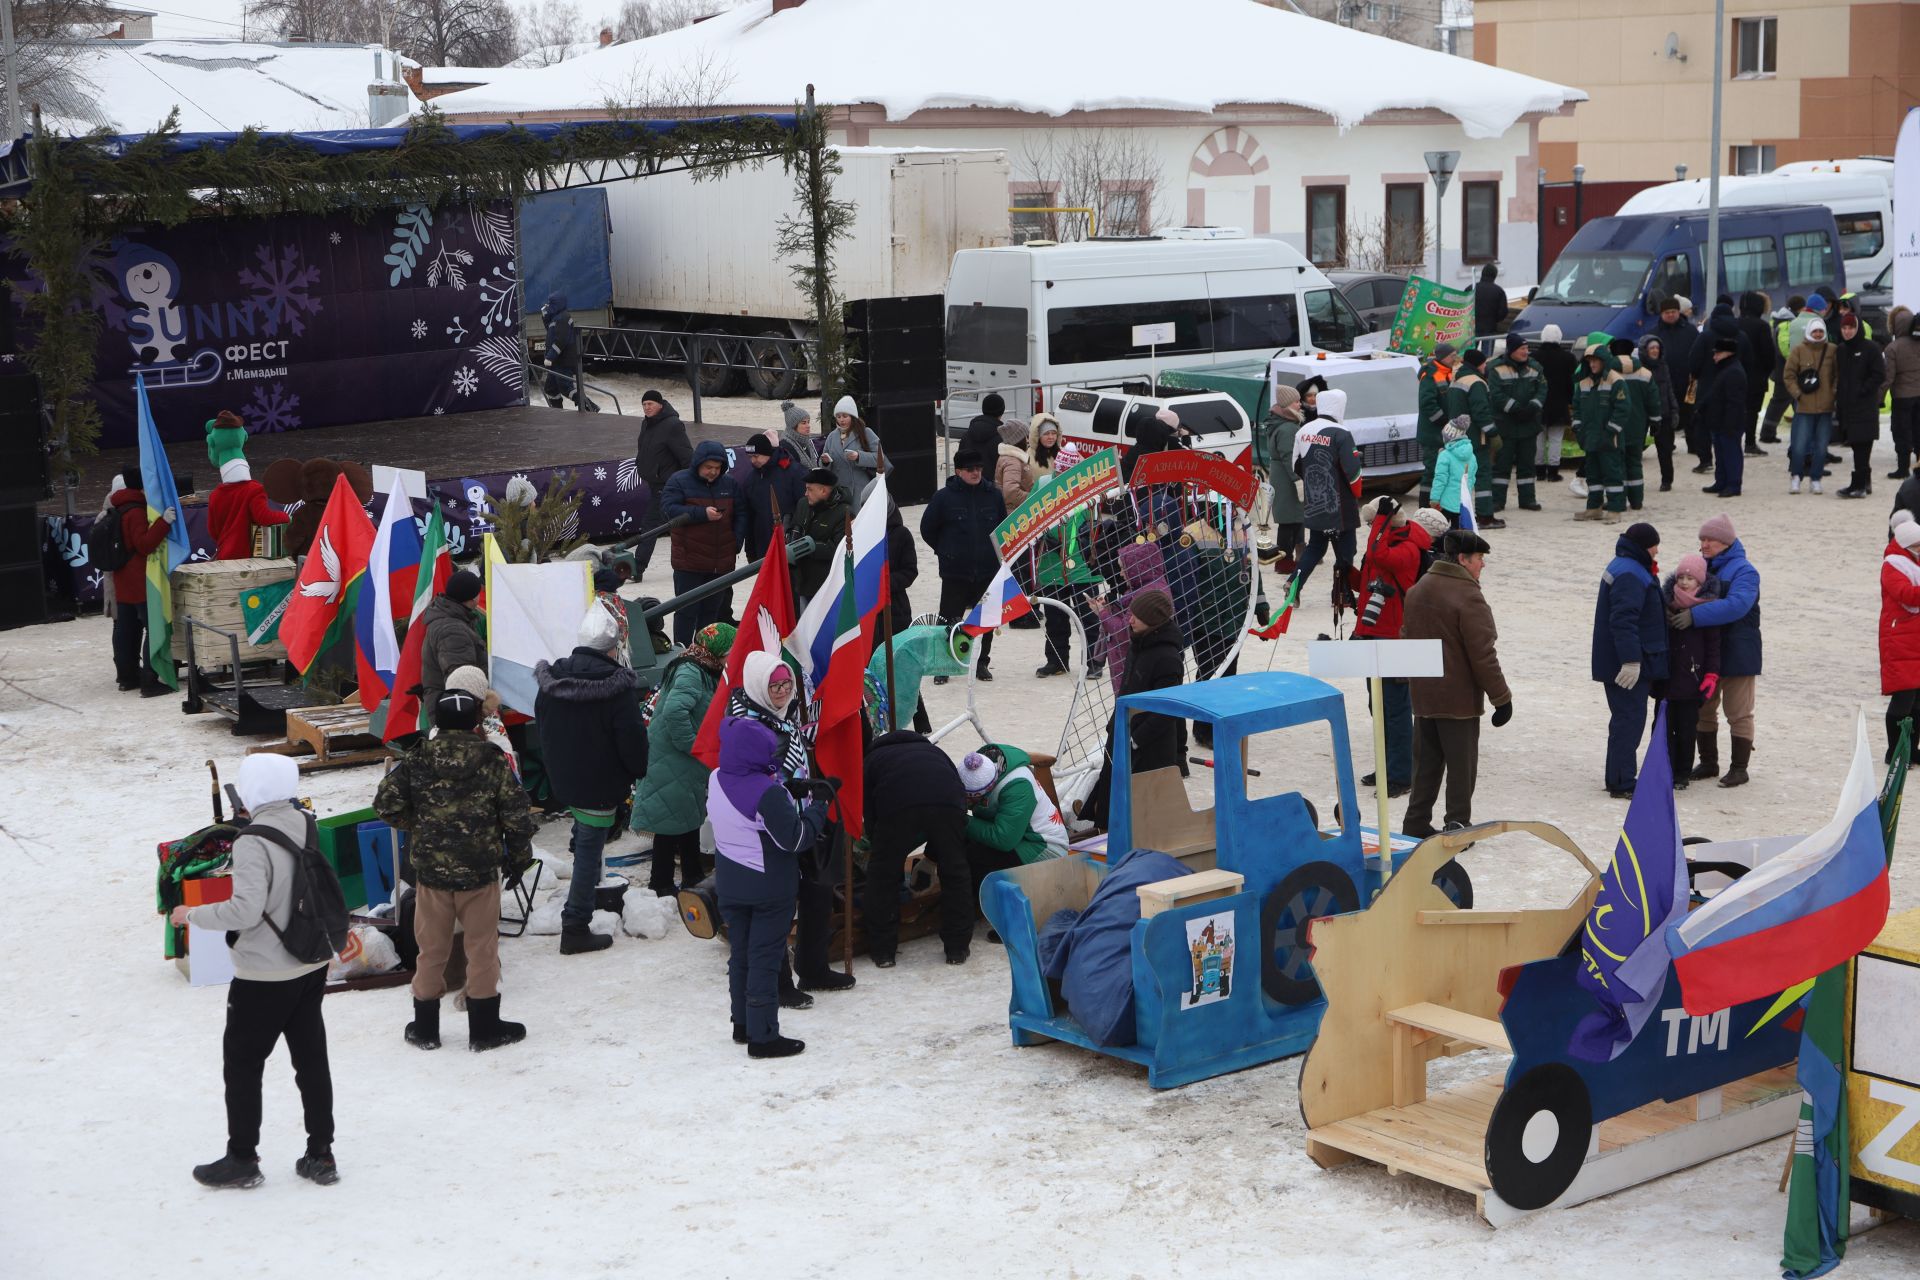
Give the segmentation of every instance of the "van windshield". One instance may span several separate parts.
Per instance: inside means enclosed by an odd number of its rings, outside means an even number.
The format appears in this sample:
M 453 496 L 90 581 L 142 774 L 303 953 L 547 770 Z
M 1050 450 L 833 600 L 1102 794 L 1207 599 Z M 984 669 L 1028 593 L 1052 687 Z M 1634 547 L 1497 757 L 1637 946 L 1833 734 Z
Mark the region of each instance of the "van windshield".
M 1537 303 L 1620 306 L 1629 305 L 1636 300 L 1652 266 L 1652 256 L 1643 254 L 1604 252 L 1596 253 L 1569 253 L 1562 254 L 1549 271 L 1533 299 Z
M 1022 366 L 1027 363 L 1027 313 L 1024 308 L 987 306 L 949 306 L 947 314 L 946 355 L 947 360 L 991 365 Z

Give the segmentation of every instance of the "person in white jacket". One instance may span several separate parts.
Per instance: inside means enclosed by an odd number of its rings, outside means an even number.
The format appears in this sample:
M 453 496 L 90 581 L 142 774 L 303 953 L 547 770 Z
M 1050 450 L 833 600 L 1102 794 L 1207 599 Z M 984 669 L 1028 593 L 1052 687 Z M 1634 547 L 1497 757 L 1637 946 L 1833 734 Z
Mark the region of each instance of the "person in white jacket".
M 213 1188 L 249 1188 L 262 1182 L 257 1149 L 262 1113 L 262 1078 L 265 1061 L 284 1035 L 304 1110 L 308 1146 L 295 1165 L 297 1175 L 326 1186 L 338 1180 L 332 1145 L 334 1135 L 333 1096 L 322 1008 L 328 962 L 303 963 L 285 950 L 275 928 L 285 929 L 292 916 L 296 861 L 292 852 L 259 835 L 244 835 L 235 841 L 231 855 L 232 895 L 226 901 L 173 909 L 172 923 L 227 933 L 235 976 L 230 986 L 222 1049 L 228 1131 L 227 1151 L 219 1160 L 193 1168 L 195 1181 Z M 299 770 L 290 757 L 248 755 L 238 774 L 236 790 L 254 826 L 273 828 L 300 846 L 307 840 L 311 818 L 295 801 Z

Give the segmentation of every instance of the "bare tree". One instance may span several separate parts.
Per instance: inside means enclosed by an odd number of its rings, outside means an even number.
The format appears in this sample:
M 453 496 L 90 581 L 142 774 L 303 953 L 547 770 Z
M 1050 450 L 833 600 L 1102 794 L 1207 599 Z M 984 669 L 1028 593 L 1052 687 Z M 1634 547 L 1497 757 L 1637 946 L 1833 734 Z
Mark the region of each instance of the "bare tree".
M 12 5 L 16 44 L 15 65 L 21 110 L 29 116 L 36 104 L 52 115 L 68 119 L 82 118 L 89 114 L 83 107 L 93 90 L 77 72 L 76 64 L 89 55 L 85 41 L 117 27 L 115 7 L 92 0 L 37 0 L 33 3 Z M 0 66 L 0 85 L 5 84 L 5 68 Z
M 1438 28 L 1443 17 L 1441 0 L 1261 0 L 1272 7 L 1298 10 L 1306 15 L 1369 33 L 1427 48 L 1437 48 L 1439 44 Z
M 691 25 L 702 18 L 733 7 L 737 0 L 622 0 L 613 28 L 616 41 L 642 39 Z
M 381 0 L 253 0 L 244 7 L 249 22 L 284 37 L 303 37 L 310 40 L 361 43 L 384 43 L 389 39 L 392 5 Z
M 1022 165 L 1027 179 L 1046 188 L 1043 194 L 1025 199 L 1061 208 L 1094 210 L 1095 218 L 1068 214 L 1014 215 L 1016 239 L 1078 240 L 1086 237 L 1093 221 L 1101 234 L 1145 234 L 1161 220 L 1155 215 L 1155 202 L 1166 189 L 1164 165 L 1150 138 L 1141 130 L 1061 129 L 1044 131 L 1023 141 Z
M 516 55 L 518 41 L 516 17 L 505 0 L 393 0 L 392 47 L 427 65 L 500 66 Z
M 603 94 L 608 115 L 617 119 L 708 115 L 716 105 L 723 103 L 735 77 L 730 64 L 723 63 L 711 51 L 701 51 L 695 56 L 661 67 L 635 60 L 621 81 L 596 85 Z
M 1428 229 L 1423 221 L 1398 223 L 1382 217 L 1350 221 L 1346 230 L 1346 256 L 1343 265 L 1349 269 L 1394 274 L 1411 274 L 1426 268 L 1428 261 Z
M 566 60 L 571 47 L 584 43 L 591 37 L 578 5 L 570 0 L 542 0 L 537 7 L 521 10 L 518 21 L 520 53 L 517 63 L 524 66 L 550 66 Z

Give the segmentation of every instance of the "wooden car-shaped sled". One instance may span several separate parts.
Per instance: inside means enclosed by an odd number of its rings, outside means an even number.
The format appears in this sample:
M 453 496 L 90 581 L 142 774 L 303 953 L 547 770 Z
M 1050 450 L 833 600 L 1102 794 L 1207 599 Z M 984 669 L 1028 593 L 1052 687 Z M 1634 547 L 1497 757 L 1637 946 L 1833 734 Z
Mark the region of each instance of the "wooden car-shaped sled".
M 1329 1001 L 1318 1039 L 1303 1063 L 1299 1094 L 1311 1158 L 1326 1168 L 1360 1158 L 1472 1193 L 1479 1212 L 1495 1227 L 1537 1209 L 1572 1205 L 1792 1131 L 1801 1097 L 1791 1068 L 1799 1046 L 1799 1019 L 1767 997 L 1701 1018 L 1686 1014 L 1671 967 L 1661 1004 L 1628 1048 L 1609 1063 L 1578 1060 L 1566 1052 L 1574 1027 L 1596 1004 L 1577 980 L 1580 929 L 1600 889 L 1600 871 L 1565 833 L 1545 823 L 1498 822 L 1438 835 L 1422 843 L 1367 911 L 1312 924 L 1313 965 Z M 1505 833 L 1527 833 L 1566 852 L 1587 871 L 1584 886 L 1564 908 L 1501 911 L 1460 909 L 1432 886 L 1432 875 L 1447 859 Z M 1715 867 L 1738 873 L 1795 844 L 1797 836 L 1693 845 L 1696 892 L 1730 883 Z M 1478 1050 L 1513 1055 L 1505 1070 L 1430 1094 L 1426 1070 L 1433 1059 Z

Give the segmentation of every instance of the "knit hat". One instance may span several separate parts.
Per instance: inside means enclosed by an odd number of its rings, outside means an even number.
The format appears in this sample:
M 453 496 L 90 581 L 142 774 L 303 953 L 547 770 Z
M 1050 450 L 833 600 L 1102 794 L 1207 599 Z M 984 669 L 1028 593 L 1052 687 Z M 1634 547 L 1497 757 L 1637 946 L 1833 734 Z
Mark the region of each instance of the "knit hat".
M 1130 606 L 1130 613 L 1150 629 L 1158 627 L 1169 621 L 1173 615 L 1173 603 L 1166 591 L 1154 587 L 1140 592 L 1133 599 Z
M 622 580 L 618 572 L 612 568 L 604 566 L 595 570 L 593 574 L 593 587 L 596 593 L 616 593 L 621 585 Z
M 219 470 L 220 478 L 223 483 L 235 483 L 251 479 L 250 468 L 245 458 L 235 458 L 221 464 Z
M 1694 305 L 1691 298 L 1683 295 L 1679 300 L 1679 304 L 1680 310 L 1683 316 L 1689 316 L 1693 314 L 1694 309 Z
M 1029 436 L 1029 429 L 1026 424 L 1015 419 L 1002 422 L 998 429 L 999 437 L 1004 443 L 1018 447 L 1025 447 Z
M 846 414 L 855 418 L 859 417 L 858 406 L 851 395 L 842 395 L 834 404 L 833 411 L 835 415 Z
M 1896 508 L 1889 517 L 1889 530 L 1897 529 L 1901 524 L 1917 520 L 1915 514 L 1903 508 Z
M 1814 293 L 1807 298 L 1806 309 L 1816 312 L 1825 312 L 1830 304 L 1822 293 Z
M 656 389 L 647 389 L 641 397 L 641 403 L 644 404 L 650 402 L 665 405 L 665 401 L 663 395 Z
M 1347 393 L 1341 389 L 1335 388 L 1321 392 L 1316 401 L 1316 406 L 1319 416 L 1337 422 L 1341 421 L 1346 417 Z
M 1695 551 L 1681 557 L 1677 564 L 1675 572 L 1676 576 L 1686 576 L 1691 578 L 1697 583 L 1702 584 L 1706 582 L 1709 571 L 1704 557 Z
M 959 768 L 959 777 L 965 791 L 971 796 L 982 796 L 991 789 L 998 775 L 996 764 L 991 758 L 980 752 L 970 752 L 962 758 Z
M 1668 310 L 1678 311 L 1681 306 L 1681 299 L 1676 295 L 1665 295 L 1660 300 L 1656 308 L 1656 312 L 1664 312 Z
M 1522 332 L 1516 329 L 1507 333 L 1504 344 L 1504 350 L 1510 355 L 1516 348 L 1528 346 L 1528 340 Z
M 1060 432 L 1060 422 L 1050 413 L 1043 411 L 1034 414 L 1028 423 L 1029 439 L 1036 439 L 1039 434 L 1049 429 Z
M 1156 420 L 1171 429 L 1177 429 L 1181 426 L 1179 417 L 1170 406 L 1163 406 L 1155 415 Z
M 1698 537 L 1703 540 L 1709 540 L 1728 545 L 1732 544 L 1737 537 L 1733 523 L 1726 513 L 1718 513 L 1707 520 L 1699 527 Z
M 769 688 L 775 674 L 785 673 L 789 679 L 793 679 L 791 669 L 776 655 L 763 650 L 756 650 L 745 657 L 742 675 L 742 688 L 747 697 L 763 708 L 772 711 Z
M 612 651 L 618 644 L 618 629 L 615 620 L 606 608 L 594 604 L 588 608 L 580 623 L 576 633 L 576 646 L 604 653 Z
M 776 447 L 771 439 L 762 433 L 751 436 L 747 443 L 747 448 L 750 453 L 757 456 L 772 457 L 776 455 Z
M 954 453 L 952 465 L 955 471 L 972 468 L 979 468 L 983 466 L 983 459 L 980 453 L 972 448 L 963 448 Z
M 1651 551 L 1660 545 L 1660 537 L 1656 528 L 1648 522 L 1636 522 L 1625 531 L 1623 537 L 1644 550 Z
M 1737 354 L 1739 349 L 1737 338 L 1727 337 L 1716 338 L 1713 349 L 1716 353 Z
M 1893 536 L 1897 543 L 1904 549 L 1911 550 L 1920 544 L 1920 524 L 1910 520 L 1893 530 Z
M 299 777 L 297 765 L 291 757 L 264 753 L 245 756 L 237 775 L 235 789 L 248 812 L 256 812 L 264 805 L 293 798 L 297 792 Z
M 1005 413 L 1005 402 L 1002 396 L 996 392 L 990 392 L 982 398 L 981 405 L 982 415 L 989 417 L 999 417 Z
M 1563 332 L 1557 324 L 1548 324 L 1542 330 L 1540 340 L 1543 344 L 1560 344 L 1563 340 Z
M 1435 347 L 1432 354 L 1435 361 L 1441 361 L 1457 354 L 1457 349 L 1452 343 L 1440 342 Z
M 737 631 L 734 625 L 717 621 L 702 628 L 694 636 L 692 645 L 718 658 L 723 658 L 728 655 L 736 637 Z
M 1478 369 L 1484 365 L 1486 358 L 1486 352 L 1478 347 L 1470 347 L 1462 356 L 1462 362 L 1471 368 Z
M 446 690 L 451 691 L 463 691 L 483 700 L 490 690 L 487 674 L 480 668 L 472 665 L 464 665 L 453 670 L 446 678 Z
M 800 425 L 812 421 L 810 412 L 791 401 L 783 401 L 781 405 L 785 430 L 797 431 Z
M 435 705 L 433 719 L 434 725 L 443 730 L 474 730 L 478 724 L 482 707 L 481 699 L 463 690 L 449 690 L 441 695 Z
M 1440 539 L 1450 529 L 1450 522 L 1444 511 L 1434 507 L 1424 507 L 1413 513 L 1412 520 L 1428 533 L 1430 539 Z
M 831 468 L 818 467 L 809 471 L 806 477 L 805 483 L 810 485 L 817 484 L 826 486 L 830 488 L 838 483 L 837 475 Z
M 1450 442 L 1461 439 L 1466 438 L 1471 422 L 1469 415 L 1461 413 L 1449 421 L 1442 429 L 1443 442 Z
M 1861 323 L 1857 314 L 1851 311 L 1841 312 L 1839 323 L 1843 331 L 1850 327 L 1858 330 Z
M 1295 408 L 1301 401 L 1301 394 L 1292 387 L 1282 384 L 1273 389 L 1270 411 L 1282 413 L 1287 410 Z
M 1627 356 L 1633 354 L 1636 350 L 1636 342 L 1630 337 L 1614 337 L 1607 343 L 1607 349 L 1616 356 Z
M 1823 321 L 1816 319 L 1807 327 L 1806 334 L 1807 339 L 1815 339 L 1824 341 L 1828 334 L 1827 327 Z
M 448 598 L 460 603 L 469 603 L 478 597 L 481 592 L 483 585 L 481 578 L 470 570 L 463 569 L 453 574 L 448 580 L 444 593 Z

